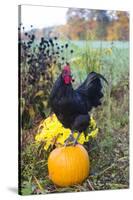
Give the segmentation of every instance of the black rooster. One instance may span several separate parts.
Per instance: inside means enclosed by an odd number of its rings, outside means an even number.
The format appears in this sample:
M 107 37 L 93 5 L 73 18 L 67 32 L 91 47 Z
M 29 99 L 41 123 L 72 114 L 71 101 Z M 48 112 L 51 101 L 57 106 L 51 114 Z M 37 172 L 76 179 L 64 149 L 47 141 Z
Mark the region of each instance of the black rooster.
M 70 67 L 68 63 L 64 68 L 62 72 L 59 76 L 54 85 L 50 95 L 50 104 L 52 109 L 56 115 L 58 119 L 63 125 L 66 128 L 72 129 L 71 130 L 70 138 L 72 139 L 72 135 L 74 131 L 78 131 L 78 135 L 77 137 L 74 141 L 74 145 L 76 144 L 81 132 L 85 132 L 89 125 L 90 117 L 88 113 L 92 108 L 102 104 L 100 100 L 103 96 L 101 79 L 102 79 L 106 82 L 108 81 L 100 74 L 93 72 L 89 73 L 85 81 L 75 90 L 73 89 L 72 82 L 72 77 Z

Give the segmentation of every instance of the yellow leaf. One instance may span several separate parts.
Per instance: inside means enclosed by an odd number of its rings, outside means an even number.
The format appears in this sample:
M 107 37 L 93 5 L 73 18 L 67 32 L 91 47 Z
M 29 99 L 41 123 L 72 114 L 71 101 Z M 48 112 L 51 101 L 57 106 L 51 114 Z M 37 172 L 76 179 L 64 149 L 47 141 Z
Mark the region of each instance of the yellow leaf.
M 64 128 L 63 126 L 57 118 L 55 114 L 53 114 L 51 115 L 40 123 L 40 127 L 39 125 L 37 136 L 36 134 L 35 139 L 38 142 L 45 141 L 44 149 L 46 150 L 50 147 L 48 146 L 55 144 L 56 146 L 63 145 L 67 138 L 69 137 L 71 130 L 69 129 Z M 85 134 L 82 132 L 78 140 L 78 141 L 80 144 L 84 144 L 84 142 L 88 142 L 91 137 L 94 138 L 97 136 L 98 132 L 98 128 L 97 128 L 95 119 L 91 116 L 90 124 L 89 129 L 89 136 L 88 134 L 85 138 Z M 76 131 L 73 135 L 75 139 L 76 138 L 78 133 Z M 56 141 L 55 139 L 56 137 Z
M 41 90 L 39 91 L 35 94 L 35 98 L 37 96 L 41 96 L 45 93 L 43 92 L 45 91 Z
M 33 108 L 33 107 L 32 105 L 29 109 L 29 114 L 31 118 L 34 118 L 35 116 L 35 112 Z

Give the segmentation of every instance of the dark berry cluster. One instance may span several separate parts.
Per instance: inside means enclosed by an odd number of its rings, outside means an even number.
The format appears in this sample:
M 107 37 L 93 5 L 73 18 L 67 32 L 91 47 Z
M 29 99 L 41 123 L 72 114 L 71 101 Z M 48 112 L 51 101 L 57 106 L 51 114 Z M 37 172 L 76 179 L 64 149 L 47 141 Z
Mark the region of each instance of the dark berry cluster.
M 22 88 L 21 90 L 22 98 L 24 98 L 26 103 L 26 107 L 24 109 L 24 113 L 29 110 L 30 105 L 33 105 L 36 114 L 37 110 L 41 111 L 43 117 L 45 116 L 45 112 L 46 108 L 45 108 L 43 103 L 48 101 L 49 94 L 53 84 L 54 80 L 54 76 L 57 71 L 60 70 L 63 65 L 68 62 L 68 60 L 73 51 L 72 49 L 69 49 L 69 44 L 67 43 L 63 44 L 59 41 L 57 37 L 50 38 L 46 38 L 42 37 L 38 40 L 38 38 L 36 38 L 35 32 L 32 25 L 31 26 L 31 30 L 29 31 L 25 31 L 25 26 L 24 28 L 21 24 L 18 30 L 19 42 L 19 58 L 21 74 L 21 82 Z M 36 96 L 37 92 L 39 91 L 43 91 L 43 95 L 41 95 L 41 97 Z

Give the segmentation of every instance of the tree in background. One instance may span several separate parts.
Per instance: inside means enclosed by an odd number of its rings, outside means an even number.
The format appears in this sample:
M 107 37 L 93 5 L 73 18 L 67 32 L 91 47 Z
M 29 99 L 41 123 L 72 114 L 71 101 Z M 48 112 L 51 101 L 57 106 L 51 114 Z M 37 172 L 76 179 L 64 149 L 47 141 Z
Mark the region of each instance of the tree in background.
M 87 33 L 87 31 L 88 25 L 87 27 L 88 20 L 92 18 L 91 15 L 91 14 L 90 10 L 86 9 L 80 9 L 74 8 L 76 9 L 71 8 L 69 10 L 68 8 L 67 17 L 67 22 L 69 30 L 70 38 L 73 39 L 78 39 L 82 40 L 86 37 Z
M 96 20 L 97 22 L 96 35 L 98 39 L 102 40 L 106 39 L 107 35 L 107 29 L 110 23 L 111 19 L 110 20 L 110 15 L 109 15 L 107 10 L 97 10 L 96 12 L 95 10 Z
M 129 16 L 127 12 L 120 11 L 116 11 L 115 18 L 110 24 L 107 29 L 107 40 L 129 40 Z
M 37 39 L 41 37 L 51 37 L 56 36 L 62 38 L 60 39 L 65 39 L 67 38 L 71 40 L 84 40 L 88 39 L 99 40 L 110 40 L 108 41 L 117 40 L 129 40 L 129 16 L 128 12 L 124 11 L 117 11 L 99 10 L 75 8 L 69 8 L 66 14 L 66 18 L 67 22 L 65 25 L 55 26 L 45 28 L 41 29 L 36 29 L 34 30 Z M 21 36 L 24 37 L 26 36 Z
M 122 11 L 118 11 L 98 10 L 94 10 L 73 8 L 69 8 L 67 14 L 67 25 L 69 38 L 75 40 L 76 39 L 82 40 L 86 39 L 88 35 L 91 31 L 95 36 L 95 39 L 100 40 L 128 40 L 129 38 L 129 17 L 127 12 Z

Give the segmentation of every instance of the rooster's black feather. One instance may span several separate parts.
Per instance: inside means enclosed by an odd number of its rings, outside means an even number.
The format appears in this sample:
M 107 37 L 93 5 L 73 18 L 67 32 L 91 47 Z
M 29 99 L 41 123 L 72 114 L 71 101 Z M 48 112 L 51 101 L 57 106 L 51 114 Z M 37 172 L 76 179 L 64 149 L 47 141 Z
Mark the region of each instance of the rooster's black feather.
M 90 118 L 88 112 L 93 108 L 91 107 L 96 107 L 101 104 L 101 99 L 103 96 L 101 79 L 105 80 L 107 82 L 105 78 L 101 75 L 94 72 L 91 72 L 87 77 L 85 81 L 75 90 L 73 88 L 71 83 L 69 84 L 65 84 L 63 80 L 62 75 L 59 76 L 54 85 L 50 96 L 50 104 L 53 110 L 57 117 L 64 126 L 66 128 L 70 128 L 71 130 L 75 130 L 81 132 L 86 130 L 89 124 L 89 120 Z

